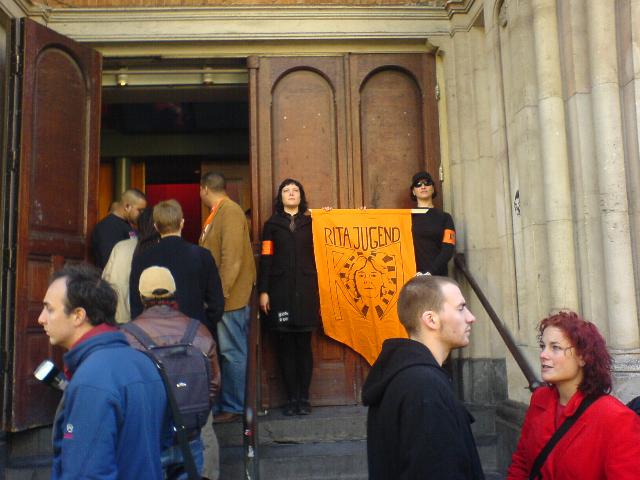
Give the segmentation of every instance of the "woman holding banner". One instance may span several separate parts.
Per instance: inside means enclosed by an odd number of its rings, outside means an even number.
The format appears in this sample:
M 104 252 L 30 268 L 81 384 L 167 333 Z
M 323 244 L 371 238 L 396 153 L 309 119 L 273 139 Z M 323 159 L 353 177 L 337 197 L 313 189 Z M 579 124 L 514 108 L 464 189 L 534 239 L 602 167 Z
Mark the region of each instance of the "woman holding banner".
M 313 364 L 311 345 L 311 333 L 319 324 L 319 303 L 317 277 L 313 247 L 311 220 L 303 187 L 297 180 L 286 179 L 279 186 L 274 206 L 275 212 L 264 224 L 258 286 L 260 307 L 267 319 L 267 326 L 276 332 L 278 359 L 282 372 L 288 400 L 282 411 L 287 417 L 294 414 L 307 415 L 311 413 L 309 394 Z
M 433 200 L 437 195 L 432 177 L 427 171 L 417 172 L 413 177 L 410 189 L 411 199 L 417 203 L 417 208 L 412 215 L 412 231 L 416 263 L 417 274 L 426 274 L 447 276 L 448 271 L 447 264 L 454 254 L 455 248 L 455 229 L 453 220 L 450 214 L 439 209 L 434 206 Z

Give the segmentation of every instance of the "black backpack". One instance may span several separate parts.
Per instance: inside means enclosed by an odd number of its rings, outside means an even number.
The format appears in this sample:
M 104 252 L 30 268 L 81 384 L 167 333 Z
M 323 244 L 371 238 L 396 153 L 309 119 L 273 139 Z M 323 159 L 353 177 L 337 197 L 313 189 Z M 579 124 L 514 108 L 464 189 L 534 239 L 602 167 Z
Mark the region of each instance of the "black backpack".
M 167 390 L 171 390 L 174 398 L 178 415 L 173 413 L 174 423 L 177 430 L 183 430 L 187 436 L 193 432 L 198 432 L 207 422 L 211 409 L 209 401 L 209 390 L 211 378 L 211 369 L 209 360 L 203 352 L 192 344 L 194 338 L 200 323 L 197 319 L 192 319 L 180 341 L 174 344 L 161 346 L 156 344 L 147 334 L 144 330 L 134 323 L 121 324 L 122 328 L 130 333 L 144 346 L 144 352 L 152 359 L 159 369 Z

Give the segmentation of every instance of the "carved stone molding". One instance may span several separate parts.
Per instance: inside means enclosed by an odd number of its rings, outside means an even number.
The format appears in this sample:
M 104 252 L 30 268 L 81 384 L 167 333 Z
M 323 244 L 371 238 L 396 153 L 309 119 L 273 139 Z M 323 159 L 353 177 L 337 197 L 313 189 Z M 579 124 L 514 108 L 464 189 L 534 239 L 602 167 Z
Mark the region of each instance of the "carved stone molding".
M 455 14 L 463 13 L 467 13 L 470 9 L 475 0 L 447 0 L 445 4 L 445 9 L 447 10 L 449 17 L 453 16 Z
M 97 43 L 105 42 L 186 41 L 219 40 L 229 41 L 302 40 L 388 39 L 425 39 L 429 36 L 450 35 L 450 26 L 447 11 L 442 8 L 409 6 L 393 7 L 227 7 L 179 8 L 75 9 L 51 9 L 43 18 L 47 26 L 77 40 Z

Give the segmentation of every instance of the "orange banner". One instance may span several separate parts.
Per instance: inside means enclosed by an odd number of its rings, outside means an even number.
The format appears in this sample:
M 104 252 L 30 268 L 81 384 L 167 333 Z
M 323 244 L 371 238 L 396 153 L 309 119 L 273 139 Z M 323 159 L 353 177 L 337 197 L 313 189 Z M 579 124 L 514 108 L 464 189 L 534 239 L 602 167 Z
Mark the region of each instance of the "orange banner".
M 416 272 L 411 227 L 411 210 L 399 210 L 383 209 L 369 210 L 335 209 L 330 211 L 312 210 L 314 248 L 319 287 L 321 310 L 324 332 L 330 337 L 351 347 L 372 364 L 380 353 L 383 341 L 389 338 L 408 336 L 397 318 L 396 305 L 400 289 Z

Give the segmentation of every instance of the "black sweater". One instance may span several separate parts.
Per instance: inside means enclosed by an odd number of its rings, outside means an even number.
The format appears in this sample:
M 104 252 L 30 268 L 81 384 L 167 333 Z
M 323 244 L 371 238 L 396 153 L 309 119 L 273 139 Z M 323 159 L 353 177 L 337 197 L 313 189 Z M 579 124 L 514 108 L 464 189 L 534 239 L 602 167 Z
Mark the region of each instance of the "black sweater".
M 451 215 L 437 208 L 425 209 L 425 213 L 412 213 L 412 231 L 417 271 L 434 275 L 447 276 L 447 264 L 455 250 L 455 227 Z
M 381 354 L 374 364 L 363 388 L 363 403 L 369 407 L 367 425 L 367 444 L 369 475 L 370 480 L 478 480 L 484 477 L 470 425 L 473 419 L 463 405 L 454 397 L 449 376 L 440 366 L 426 346 L 412 339 L 391 339 L 384 342 Z

